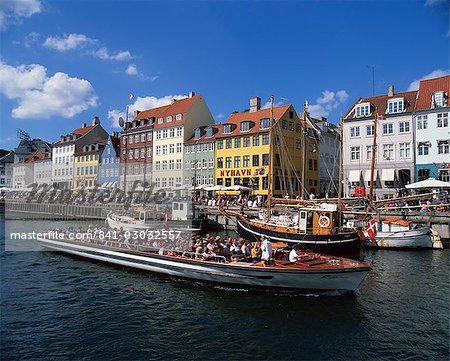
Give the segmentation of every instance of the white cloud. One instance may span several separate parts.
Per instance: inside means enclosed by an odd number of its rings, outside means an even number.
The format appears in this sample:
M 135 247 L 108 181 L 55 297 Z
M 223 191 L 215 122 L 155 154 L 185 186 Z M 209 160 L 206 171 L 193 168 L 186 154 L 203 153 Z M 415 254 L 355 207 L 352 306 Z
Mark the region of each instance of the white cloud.
M 25 36 L 23 41 L 23 45 L 28 48 L 30 47 L 38 41 L 41 35 L 39 33 L 35 32 L 30 32 L 29 34 Z
M 137 66 L 134 64 L 129 64 L 125 71 L 126 74 L 131 76 L 135 76 L 143 80 L 148 80 L 153 81 L 159 78 L 159 76 L 148 76 L 138 70 Z
M 425 6 L 433 7 L 438 5 L 442 3 L 444 3 L 448 0 L 426 0 L 425 2 Z
M 159 98 L 152 96 L 142 97 L 138 97 L 134 103 L 129 106 L 129 120 L 133 118 L 134 111 L 139 110 L 141 111 L 163 106 L 171 103 L 173 99 L 182 99 L 188 97 L 185 95 L 167 95 Z M 115 109 L 108 112 L 108 119 L 111 119 L 112 123 L 112 127 L 119 127 L 118 121 L 119 117 L 123 117 L 125 120 L 125 111 L 117 110 Z
M 108 49 L 105 47 L 102 47 L 91 54 L 98 58 L 104 60 L 108 60 L 123 61 L 132 59 L 133 57 L 129 51 L 117 51 L 114 55 L 109 53 Z
M 96 40 L 90 38 L 83 34 L 72 33 L 68 35 L 65 34 L 61 37 L 57 36 L 53 36 L 47 37 L 43 45 L 45 47 L 53 49 L 62 52 L 75 49 L 80 48 L 88 44 L 92 44 L 96 42 Z
M 19 21 L 22 18 L 27 18 L 37 13 L 41 12 L 43 8 L 42 4 L 40 0 L 2 0 L 0 3 L 0 30 L 6 29 L 9 24 Z
M 271 106 L 271 101 L 267 101 L 261 108 L 262 109 L 270 108 Z M 281 106 L 285 104 L 283 101 L 275 101 L 274 103 L 274 107 L 276 107 Z
M 408 86 L 408 91 L 417 90 L 419 89 L 419 84 L 420 80 L 424 80 L 438 77 L 445 76 L 449 74 L 450 74 L 450 69 L 447 70 L 437 69 L 419 79 L 417 79 L 410 83 L 409 88 Z
M 126 74 L 134 76 L 134 75 L 138 75 L 139 73 L 137 69 L 137 66 L 133 64 L 130 64 L 125 71 Z
M 322 96 L 316 99 L 316 104 L 309 105 L 309 111 L 312 117 L 317 117 L 321 116 L 326 117 L 335 109 L 339 107 L 342 104 L 346 102 L 349 96 L 345 90 L 340 90 L 336 92 L 326 90 L 322 92 Z
M 65 118 L 70 118 L 89 108 L 94 107 L 98 104 L 98 99 L 92 86 L 87 80 L 70 77 L 66 73 L 59 72 L 50 77 L 47 76 L 47 69 L 43 66 L 38 64 L 11 66 L 0 61 L 0 92 L 10 99 L 17 100 L 17 105 L 12 111 L 13 118 L 49 118 L 53 116 L 59 116 Z
M 223 113 L 220 113 L 216 115 L 216 119 L 219 120 L 223 119 L 225 116 Z

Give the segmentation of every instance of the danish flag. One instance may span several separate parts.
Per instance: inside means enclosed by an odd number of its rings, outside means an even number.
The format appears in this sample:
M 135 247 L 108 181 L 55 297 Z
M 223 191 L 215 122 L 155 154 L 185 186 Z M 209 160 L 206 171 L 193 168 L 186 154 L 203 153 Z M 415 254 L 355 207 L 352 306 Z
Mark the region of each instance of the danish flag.
M 374 244 L 376 243 L 375 240 L 375 239 L 377 232 L 377 223 L 374 219 L 370 219 L 368 224 L 365 227 L 369 236 L 369 237 Z
M 166 208 L 166 211 L 164 219 L 164 229 L 167 230 L 169 229 L 168 222 L 168 211 Z

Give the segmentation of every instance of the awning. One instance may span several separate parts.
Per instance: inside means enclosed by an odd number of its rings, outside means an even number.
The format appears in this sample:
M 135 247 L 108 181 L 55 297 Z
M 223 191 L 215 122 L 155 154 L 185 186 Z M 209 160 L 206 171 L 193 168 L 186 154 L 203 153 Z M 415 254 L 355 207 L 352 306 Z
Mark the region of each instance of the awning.
M 371 176 L 371 170 L 366 170 L 365 172 L 364 179 L 366 182 L 370 182 Z M 375 182 L 377 179 L 378 173 L 379 175 L 379 170 L 374 170 L 374 173 L 373 178 Z
M 434 179 L 435 178 L 428 178 L 428 179 L 414 183 L 406 185 L 405 187 L 409 189 L 433 189 L 450 188 L 450 182 L 446 182 Z
M 383 169 L 382 172 L 381 181 L 385 182 L 388 181 L 394 181 L 395 179 L 395 169 Z
M 360 180 L 361 171 L 357 170 L 350 170 L 348 180 L 350 182 L 359 182 Z

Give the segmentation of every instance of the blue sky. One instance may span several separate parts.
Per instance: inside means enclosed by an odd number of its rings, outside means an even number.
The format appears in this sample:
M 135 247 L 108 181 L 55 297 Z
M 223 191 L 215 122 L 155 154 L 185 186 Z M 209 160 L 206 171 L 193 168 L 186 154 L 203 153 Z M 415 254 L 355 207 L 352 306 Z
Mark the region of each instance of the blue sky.
M 192 90 L 203 95 L 217 121 L 224 121 L 232 111 L 247 109 L 250 96 L 261 96 L 263 104 L 274 94 L 277 102 L 290 102 L 300 111 L 306 98 L 314 115 L 323 115 L 334 123 L 358 96 L 367 96 L 372 94 L 371 72 L 366 65 L 375 65 L 375 93 L 385 93 L 389 84 L 394 84 L 397 91 L 407 90 L 413 81 L 429 76 L 447 74 L 449 69 L 449 22 L 448 2 L 443 0 L 409 1 L 167 1 L 82 1 L 4 0 L 0 6 L 1 51 L 0 84 L 1 148 L 13 148 L 17 143 L 16 128 L 28 131 L 32 136 L 54 141 L 97 114 L 108 131 L 113 131 L 115 119 L 124 112 L 130 92 L 134 94 L 132 109 L 162 105 L 171 98 L 186 95 Z

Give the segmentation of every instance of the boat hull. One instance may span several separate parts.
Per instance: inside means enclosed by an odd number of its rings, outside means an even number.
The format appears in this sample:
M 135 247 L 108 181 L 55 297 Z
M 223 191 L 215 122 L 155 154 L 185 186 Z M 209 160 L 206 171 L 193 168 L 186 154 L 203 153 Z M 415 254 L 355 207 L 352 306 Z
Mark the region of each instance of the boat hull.
M 356 255 L 360 253 L 361 249 L 361 240 L 357 232 L 350 232 L 328 235 L 296 234 L 284 233 L 254 226 L 239 216 L 236 220 L 237 225 L 237 229 L 240 236 L 252 240 L 260 240 L 261 236 L 264 236 L 274 242 L 284 242 L 291 245 L 300 245 L 304 250 L 308 250 L 314 252 L 337 255 Z
M 433 239 L 431 233 L 428 228 L 423 228 L 421 229 L 417 229 L 405 231 L 393 232 L 378 232 L 375 238 L 375 244 L 370 241 L 371 240 L 366 240 L 365 246 L 370 247 L 390 249 L 429 249 L 433 248 Z
M 123 266 L 198 281 L 219 284 L 227 286 L 236 286 L 250 288 L 261 288 L 298 290 L 335 291 L 342 293 L 354 292 L 358 287 L 369 271 L 369 267 L 362 267 L 346 269 L 310 270 L 282 270 L 269 267 L 255 267 L 234 265 L 159 255 L 155 253 L 146 253 L 128 250 L 122 250 L 97 245 L 45 239 L 39 239 L 40 244 L 48 249 L 93 260 L 105 262 L 115 265 Z
M 160 230 L 164 229 L 164 221 L 145 222 L 141 222 L 137 220 L 126 222 L 122 221 L 116 217 L 108 215 L 106 219 L 107 224 L 111 228 L 118 229 L 122 229 L 126 231 L 143 230 Z M 173 230 L 185 231 L 194 232 L 198 232 L 202 231 L 203 223 L 204 223 L 202 219 L 195 219 L 191 221 L 173 220 L 169 221 L 169 228 Z

